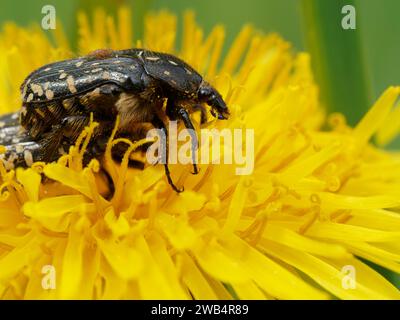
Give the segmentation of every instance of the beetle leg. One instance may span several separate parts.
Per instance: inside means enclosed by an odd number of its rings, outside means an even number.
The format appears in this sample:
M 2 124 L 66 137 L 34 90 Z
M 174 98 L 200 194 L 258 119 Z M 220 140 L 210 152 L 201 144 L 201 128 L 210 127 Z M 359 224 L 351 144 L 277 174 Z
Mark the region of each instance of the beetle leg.
M 43 161 L 48 162 L 54 161 L 59 154 L 59 149 L 61 146 L 63 135 L 63 125 L 54 125 L 50 131 L 43 135 L 43 138 L 38 141 L 42 145 L 42 149 L 40 153 L 39 160 Z
M 63 135 L 68 138 L 72 141 L 75 141 L 81 133 L 84 128 L 88 125 L 90 120 L 87 116 L 80 115 L 78 116 L 68 116 L 62 119 L 61 124 L 63 132 Z
M 189 129 L 189 133 L 191 137 L 192 143 L 192 156 L 193 168 L 194 170 L 192 174 L 198 174 L 199 171 L 197 165 L 196 152 L 198 148 L 198 140 L 196 132 L 192 122 L 188 113 L 183 107 L 179 107 L 177 111 L 178 116 L 180 117 L 184 124 L 187 129 Z
M 183 189 L 185 188 L 178 189 L 174 183 L 173 183 L 168 165 L 169 152 L 168 131 L 165 125 L 162 120 L 157 117 L 155 117 L 153 121 L 154 126 L 162 131 L 165 137 L 165 142 L 163 138 L 162 140 L 161 138 L 161 152 L 164 152 L 163 156 L 165 159 L 164 163 L 165 173 L 167 177 L 168 183 L 169 183 L 175 192 L 179 193 L 185 190 Z
M 176 107 L 172 100 L 168 100 L 166 110 L 166 114 L 170 120 L 175 120 L 179 118 L 183 121 L 186 128 L 189 129 L 189 133 L 191 137 L 192 143 L 192 157 L 193 167 L 194 171 L 191 174 L 198 174 L 199 171 L 197 165 L 196 152 L 198 148 L 198 140 L 195 129 L 188 113 L 183 107 Z
M 39 141 L 43 146 L 43 151 L 41 156 L 43 161 L 51 161 L 55 160 L 57 156 L 61 155 L 60 146 L 62 149 L 62 142 L 69 144 L 73 144 L 79 135 L 85 127 L 89 122 L 88 116 L 67 116 L 62 119 L 60 124 L 52 126 L 51 130 L 45 134 L 44 133 L 44 138 Z

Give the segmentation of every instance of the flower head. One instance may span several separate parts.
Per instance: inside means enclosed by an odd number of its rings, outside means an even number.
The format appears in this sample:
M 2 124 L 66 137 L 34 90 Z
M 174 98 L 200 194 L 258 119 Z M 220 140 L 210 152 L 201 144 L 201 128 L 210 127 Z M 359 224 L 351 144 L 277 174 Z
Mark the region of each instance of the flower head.
M 378 149 L 368 141 L 377 131 L 382 142 L 393 136 L 394 128 L 388 133 L 384 128 L 400 92 L 400 88 L 389 88 L 355 128 L 348 127 L 343 116 L 336 114 L 326 117 L 318 100 L 318 89 L 313 79 L 308 53 L 293 54 L 289 44 L 276 35 L 261 35 L 248 25 L 243 28 L 222 61 L 221 54 L 224 37 L 224 27 L 216 26 L 207 36 L 196 24 L 192 13 L 185 14 L 181 49 L 176 49 L 176 17 L 166 12 L 146 16 L 144 38 L 135 42 L 129 32 L 131 23 L 128 9 L 121 8 L 116 21 L 101 10 L 95 11 L 92 25 L 85 14 L 79 13 L 79 54 L 85 54 L 95 49 L 108 47 L 119 49 L 135 46 L 176 54 L 202 73 L 222 94 L 231 111 L 230 120 L 207 123 L 210 128 L 254 129 L 254 172 L 250 175 L 237 175 L 233 164 L 201 164 L 199 175 L 191 175 L 187 165 L 173 165 L 171 171 L 179 186 L 185 184 L 185 192 L 178 195 L 169 188 L 161 165 L 149 166 L 142 171 L 128 168 L 128 156 L 139 144 L 127 141 L 130 147 L 121 163 L 112 162 L 110 154 L 111 138 L 101 166 L 109 173 L 115 190 L 111 198 L 107 197 L 110 185 L 101 173 L 99 161 L 93 160 L 84 168 L 82 157 L 96 124 L 92 122 L 82 133 L 68 155 L 61 157 L 57 163 L 35 163 L 32 168 L 7 171 L 0 165 L 1 182 L 0 217 L 0 297 L 34 299 L 50 298 L 117 299 L 270 299 L 314 299 L 337 298 L 347 299 L 400 298 L 399 291 L 359 258 L 371 261 L 396 272 L 400 272 L 400 216 L 397 212 L 400 204 L 400 154 Z M 71 49 L 60 28 L 55 31 L 54 45 L 39 28 L 23 29 L 8 23 L 0 34 L 0 108 L 3 113 L 19 109 L 19 85 L 29 72 L 45 63 L 71 57 Z M 46 289 L 46 266 L 54 267 L 56 274 L 55 289 Z M 321 130 L 324 123 L 330 123 L 330 130 Z M 244 151 L 245 143 L 236 148 Z

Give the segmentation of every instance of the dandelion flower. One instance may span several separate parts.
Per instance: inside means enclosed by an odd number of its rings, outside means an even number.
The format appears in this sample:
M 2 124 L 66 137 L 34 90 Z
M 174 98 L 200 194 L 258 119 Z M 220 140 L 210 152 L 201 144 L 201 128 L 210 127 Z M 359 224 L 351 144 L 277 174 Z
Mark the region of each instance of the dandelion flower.
M 368 260 L 396 272 L 400 272 L 400 154 L 379 149 L 369 142 L 375 133 L 380 144 L 389 141 L 398 131 L 388 124 L 400 92 L 398 87 L 388 88 L 356 127 L 350 128 L 341 114 L 325 115 L 318 99 L 318 90 L 310 70 L 310 56 L 306 53 L 293 53 L 289 44 L 275 34 L 262 35 L 248 25 L 243 28 L 222 60 L 221 54 L 225 31 L 219 24 L 207 36 L 195 22 L 193 12 L 184 15 L 182 46 L 176 46 L 176 17 L 166 12 L 148 15 L 145 20 L 145 32 L 142 41 L 132 41 L 130 11 L 123 7 L 115 20 L 100 9 L 95 11 L 92 21 L 83 12 L 78 15 L 79 55 L 100 48 L 122 49 L 135 46 L 175 54 L 200 71 L 223 95 L 231 111 L 230 120 L 210 123 L 210 128 L 254 129 L 254 172 L 249 175 L 237 175 L 233 164 L 202 164 L 199 175 L 190 175 L 189 165 L 174 165 L 171 172 L 178 185 L 185 185 L 185 192 L 177 195 L 167 184 L 162 165 L 150 166 L 141 171 L 127 168 L 126 160 L 119 164 L 106 158 L 105 165 L 116 189 L 111 199 L 103 196 L 108 184 L 98 175 L 100 163 L 93 159 L 86 168 L 82 164 L 82 154 L 96 124 L 92 123 L 82 134 L 70 152 L 55 163 L 35 163 L 32 168 L 7 171 L 0 164 L 1 186 L 0 209 L 0 296 L 4 299 L 327 299 L 400 299 L 400 293 L 394 286 L 363 261 Z M 56 29 L 51 42 L 39 27 L 21 28 L 13 24 L 5 24 L 0 36 L 0 111 L 4 113 L 17 110 L 20 106 L 19 85 L 29 72 L 46 63 L 72 57 L 71 48 L 60 28 Z M 51 289 L 43 285 L 47 266 L 55 267 L 55 285 Z

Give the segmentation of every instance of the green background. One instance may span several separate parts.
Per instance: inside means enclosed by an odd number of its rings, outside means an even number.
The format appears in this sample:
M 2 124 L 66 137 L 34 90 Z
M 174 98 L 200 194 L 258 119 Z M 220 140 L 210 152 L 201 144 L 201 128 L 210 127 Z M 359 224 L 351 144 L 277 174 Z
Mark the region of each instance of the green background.
M 89 10 L 98 5 L 105 6 L 109 12 L 115 11 L 118 4 L 125 4 L 131 7 L 133 11 L 135 36 L 140 36 L 144 12 L 148 10 L 167 9 L 181 16 L 185 9 L 195 9 L 198 23 L 208 32 L 216 24 L 223 24 L 227 31 L 225 51 L 244 23 L 250 23 L 265 32 L 277 32 L 291 42 L 295 50 L 307 50 L 312 54 L 314 70 L 322 92 L 322 100 L 330 111 L 339 111 L 345 113 L 351 124 L 355 124 L 387 86 L 400 84 L 400 69 L 397 64 L 400 54 L 400 0 L 236 0 L 129 0 L 123 1 L 99 0 L 95 1 L 67 0 L 1 0 L 0 5 L 0 25 L 6 21 L 13 21 L 20 25 L 28 25 L 34 23 L 40 23 L 42 18 L 41 9 L 45 4 L 53 4 L 56 8 L 57 18 L 61 21 L 72 44 L 76 39 L 76 11 L 80 9 Z M 342 18 L 341 9 L 345 4 L 352 4 L 356 9 L 357 30 L 344 30 L 340 27 Z M 400 281 L 398 276 L 380 268 L 381 273 L 399 285 Z M 400 138 L 388 147 L 400 147 Z

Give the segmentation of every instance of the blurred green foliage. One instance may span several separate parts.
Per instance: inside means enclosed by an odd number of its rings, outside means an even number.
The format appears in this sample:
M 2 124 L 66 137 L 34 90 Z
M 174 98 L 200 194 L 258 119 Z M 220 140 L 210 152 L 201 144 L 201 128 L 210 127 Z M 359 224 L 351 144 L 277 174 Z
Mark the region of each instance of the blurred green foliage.
M 349 0 L 324 1 L 320 0 L 302 0 L 304 31 L 307 49 L 313 57 L 312 61 L 317 81 L 320 85 L 322 102 L 329 111 L 337 111 L 345 114 L 349 109 L 347 120 L 351 125 L 355 125 L 367 110 L 372 102 L 370 90 L 370 80 L 368 76 L 368 66 L 365 62 L 365 54 L 361 44 L 360 32 L 362 28 L 359 21 L 357 26 L 356 2 Z M 351 20 L 354 28 L 345 29 L 341 23 Z M 346 6 L 344 15 L 341 9 Z
M 154 10 L 165 8 L 180 14 L 187 8 L 195 9 L 198 22 L 207 30 L 217 23 L 225 25 L 227 29 L 227 42 L 230 42 L 243 24 L 250 23 L 265 32 L 276 31 L 290 41 L 296 50 L 302 50 L 306 47 L 302 33 L 302 16 L 301 0 L 204 0 L 100 0 L 29 0 L 1 0 L 0 5 L 0 25 L 5 21 L 13 21 L 21 25 L 27 25 L 34 22 L 40 23 L 42 17 L 41 9 L 45 4 L 53 4 L 57 10 L 57 18 L 61 20 L 69 37 L 72 41 L 76 36 L 76 10 L 81 9 L 87 9 L 97 5 L 104 5 L 109 12 L 113 12 L 118 4 L 126 4 L 132 7 L 135 20 L 135 34 L 142 32 L 141 23 L 145 10 Z M 372 86 L 372 98 L 374 99 L 386 88 L 391 85 L 400 83 L 400 73 L 396 67 L 400 56 L 400 21 L 398 17 L 400 10 L 400 0 L 359 0 L 355 3 L 357 11 L 357 25 L 365 55 Z M 351 116 L 356 110 L 346 110 L 347 115 Z M 321 0 L 325 2 L 334 2 L 337 0 Z

